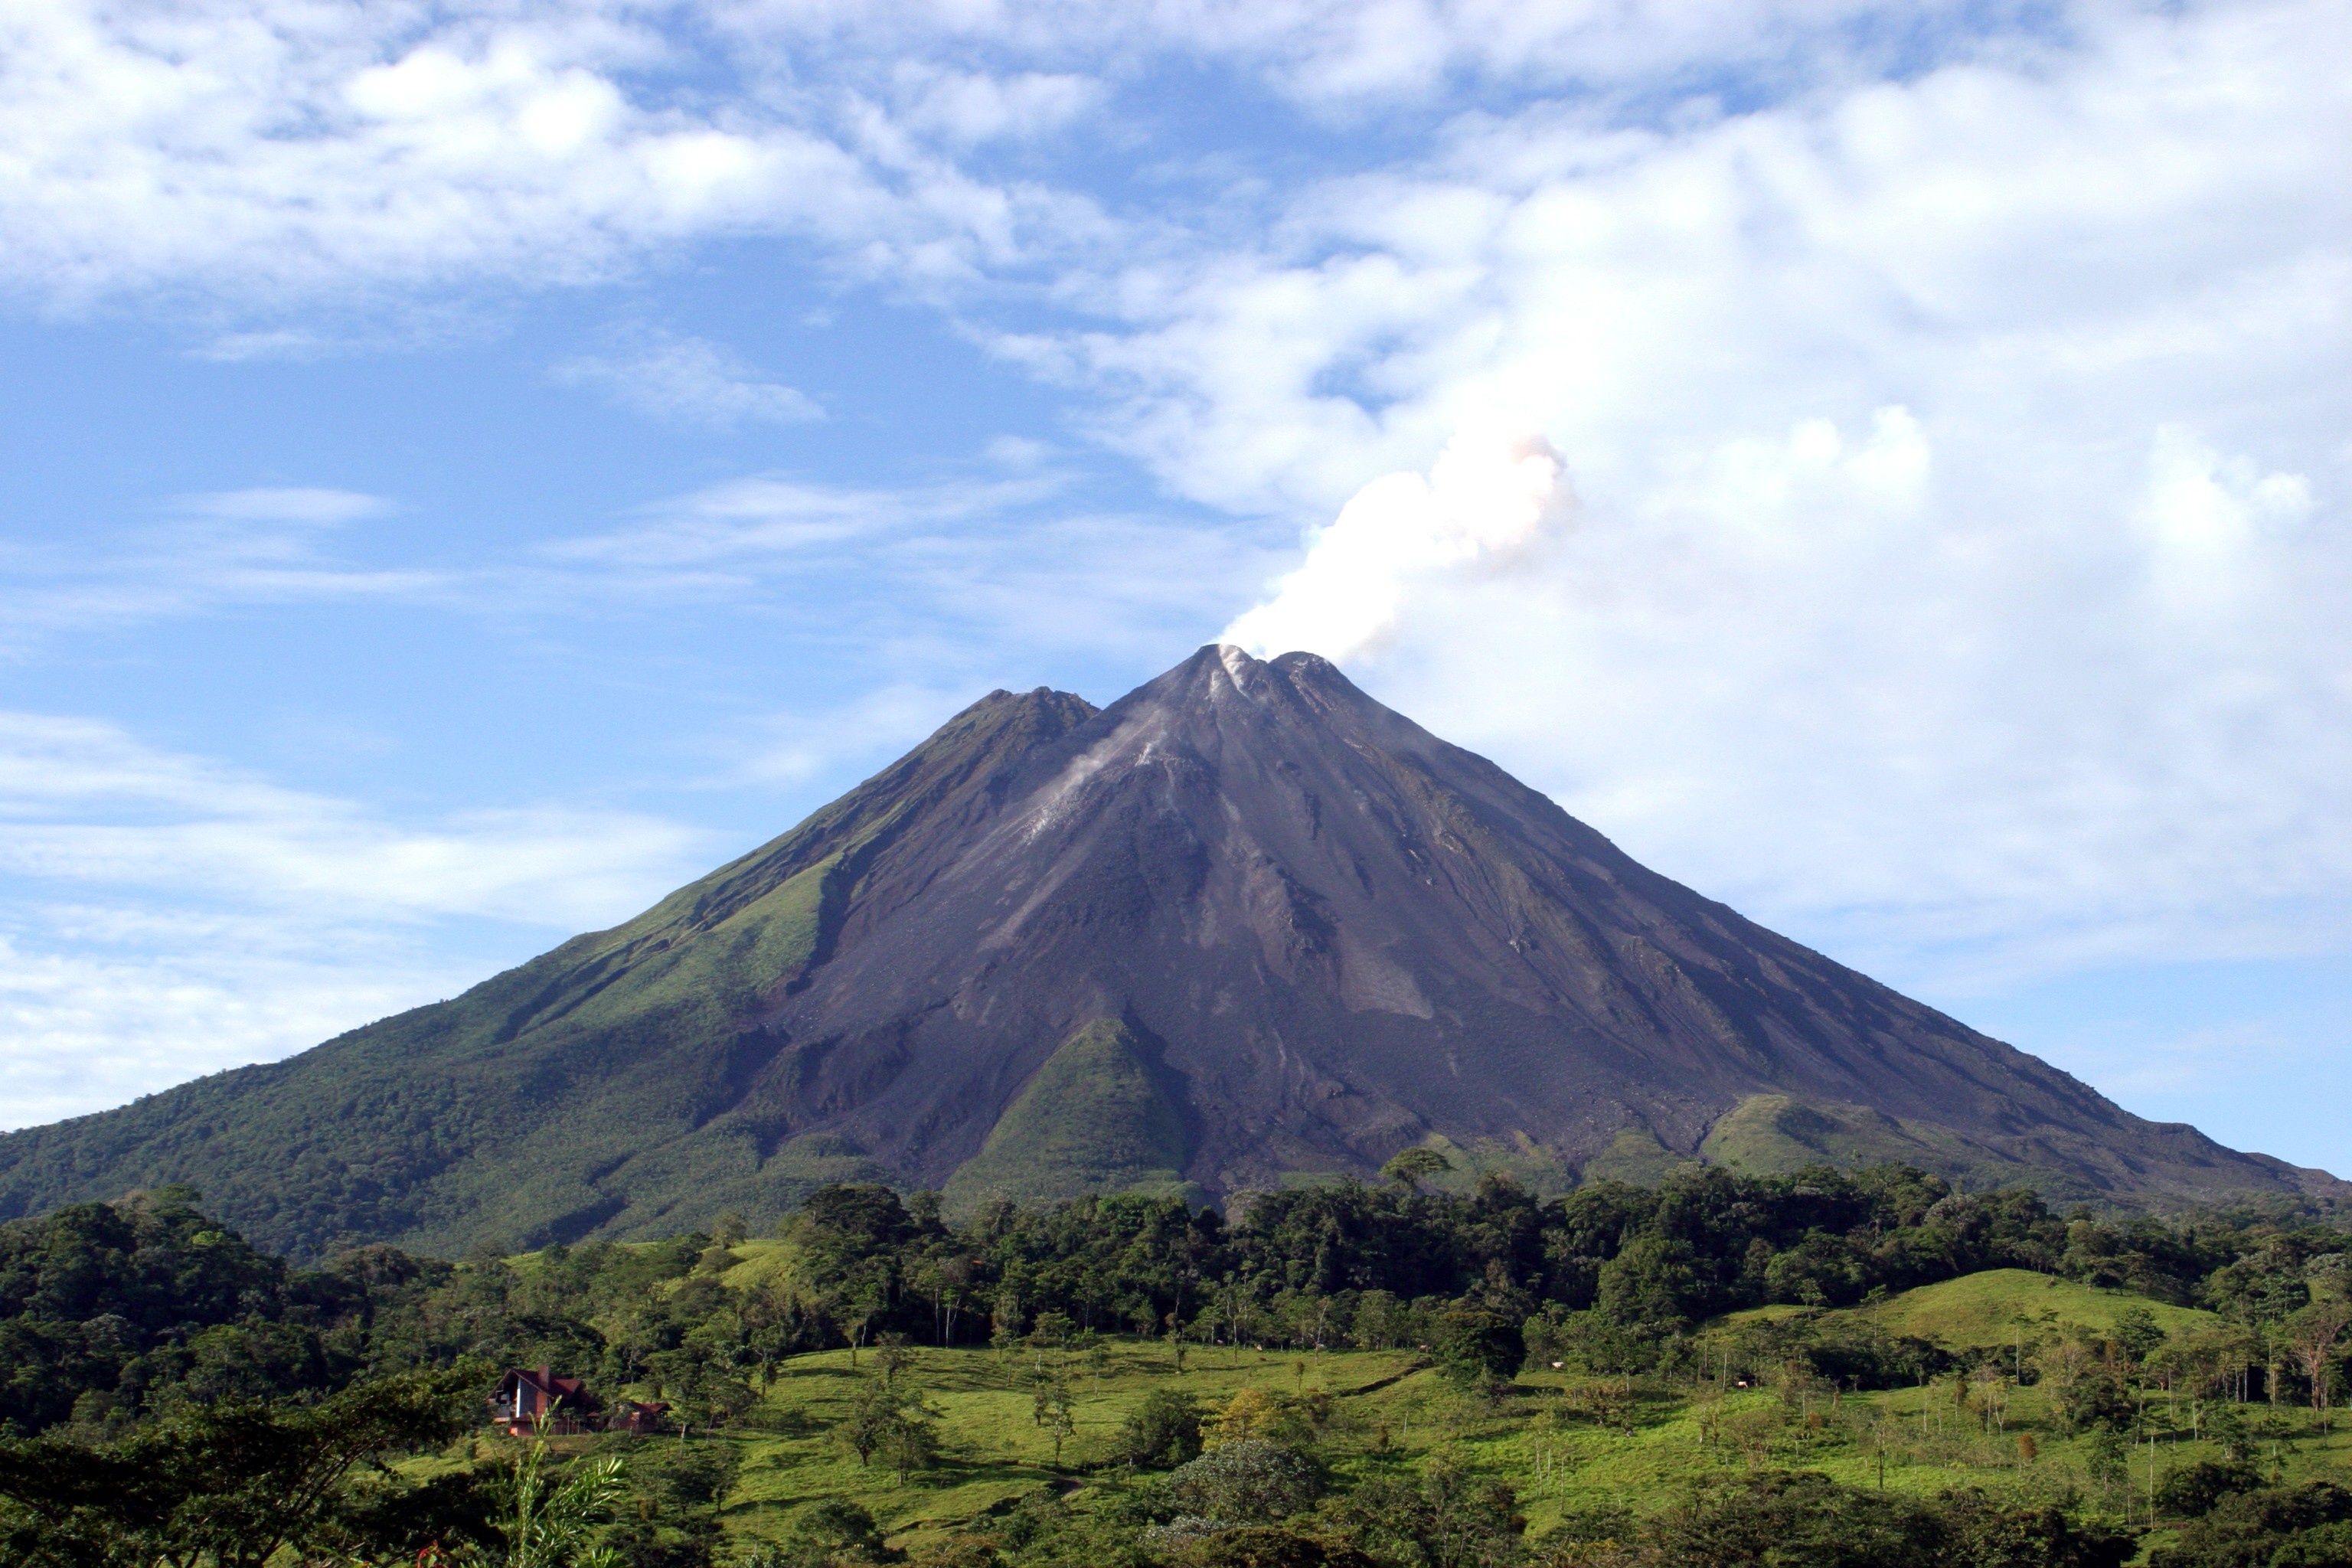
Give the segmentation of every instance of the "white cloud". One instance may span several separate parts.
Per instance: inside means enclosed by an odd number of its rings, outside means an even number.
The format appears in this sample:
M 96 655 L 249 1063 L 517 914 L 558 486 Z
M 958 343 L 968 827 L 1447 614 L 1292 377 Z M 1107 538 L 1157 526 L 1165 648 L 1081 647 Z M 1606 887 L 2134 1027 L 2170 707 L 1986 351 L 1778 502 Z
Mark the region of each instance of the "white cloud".
M 1466 118 L 1427 162 L 1297 191 L 1263 245 L 1107 273 L 1093 298 L 1112 324 L 1007 345 L 1119 398 L 1100 427 L 1183 492 L 1226 509 L 1323 521 L 1386 497 L 1366 476 L 1422 468 L 1459 430 L 1539 429 L 1576 472 L 1581 520 L 1514 574 L 1379 574 L 1337 645 L 1363 647 L 1400 582 L 1394 645 L 1360 661 L 1374 688 L 1451 736 L 1490 751 L 1661 867 L 1915 983 L 1955 984 L 2137 957 L 2312 952 L 2352 943 L 2352 698 L 2340 627 L 2352 622 L 2352 543 L 2339 389 L 2352 366 L 2352 189 L 2338 175 L 2352 100 L 2331 60 L 2352 47 L 2352 19 L 2337 6 L 2293 3 L 2166 12 L 2082 10 L 2074 43 L 1819 92 L 1685 128 L 1619 130 L 1551 105 Z M 1294 586 L 1314 585 L 1339 528 L 1312 546 Z
M 0 1118 L 15 1126 L 93 1110 L 202 1072 L 280 1057 L 396 1009 L 441 998 L 485 976 L 487 951 L 514 959 L 547 943 L 548 932 L 601 928 L 636 911 L 718 857 L 708 836 L 640 815 L 555 807 L 477 812 L 424 824 L 399 824 L 350 802 L 285 788 L 236 768 L 148 746 L 114 726 L 84 719 L 0 712 L 0 875 L 11 887 L 0 954 Z M 453 923 L 475 921 L 470 941 L 450 942 Z
M 0 872 L 64 885 L 210 891 L 255 906 L 332 909 L 339 921 L 467 915 L 573 929 L 629 910 L 668 887 L 707 845 L 699 834 L 641 815 L 550 807 L 470 812 L 426 825 L 395 825 L 350 802 L 280 787 L 240 770 L 148 746 L 114 726 L 88 719 L 0 712 Z
M 1265 578 L 1273 558 L 1268 549 L 1233 541 L 1219 519 L 1102 511 L 1070 500 L 1085 476 L 1045 464 L 1044 450 L 992 444 L 985 456 L 996 473 L 897 487 L 840 487 L 770 475 L 745 477 L 652 504 L 621 528 L 553 542 L 542 550 L 546 567 L 521 579 L 545 603 L 662 604 L 719 599 L 780 615 L 793 633 L 839 652 L 847 649 L 892 689 L 982 690 L 1044 648 L 1079 650 L 1145 669 L 1171 647 L 1196 643 L 1214 627 L 1216 608 Z
M 160 11 L 79 0 L 51 0 L 13 12 L 0 51 L 0 280 L 47 307 L 76 309 L 130 291 L 195 292 L 235 314 L 316 295 L 382 299 L 381 291 L 493 282 L 578 283 L 609 278 L 687 240 L 750 232 L 799 235 L 842 252 L 848 264 L 950 277 L 1010 244 L 1028 205 L 1023 192 L 986 189 L 920 151 L 874 158 L 803 121 L 822 107 L 789 83 L 713 107 L 690 79 L 724 64 L 681 50 L 656 25 L 684 14 L 616 6 L 459 6 L 427 16 L 408 6 L 202 3 Z M 267 329 L 226 333 L 215 353 L 299 351 L 311 334 Z
M 623 405 L 658 418 L 726 430 L 748 422 L 786 424 L 823 419 L 824 409 L 805 394 L 791 386 L 761 379 L 757 372 L 721 346 L 696 338 L 648 331 L 619 355 L 578 357 L 557 364 L 551 374 L 561 384 L 593 387 Z
M 1834 62 L 1843 73 L 1889 64 L 1927 47 L 1963 46 L 1969 27 L 2014 30 L 2042 20 L 2032 7 L 1996 8 L 1931 0 L 1897 6 L 1877 0 L 1682 0 L 1631 5 L 1563 0 L 1147 0 L 1114 7 L 1072 0 L 974 5 L 963 0 L 913 0 L 893 5 L 847 4 L 841 0 L 720 0 L 709 9 L 721 26 L 746 39 L 792 38 L 837 68 L 872 55 L 933 52 L 950 60 L 989 50 L 1013 60 L 1129 74 L 1155 57 L 1240 69 L 1291 101 L 1341 114 L 1440 96 L 1465 77 L 1487 86 L 1624 88 L 1658 79 L 1686 89 L 1693 77 L 1717 88 L 1780 86 Z
M 89 1113 L 205 1073 L 283 1058 L 359 1024 L 446 995 L 473 976 L 461 963 L 436 962 L 380 933 L 363 944 L 325 941 L 314 931 L 290 950 L 283 921 L 188 922 L 167 933 L 144 929 L 129 947 L 92 935 L 89 927 L 122 925 L 120 910 L 33 908 L 19 916 L 27 931 L 0 942 L 0 1131 Z
M 899 121 L 911 131 L 941 138 L 964 148 L 1003 138 L 1028 139 L 1055 132 L 1099 107 L 1106 95 L 1103 84 L 1090 78 L 1065 73 L 1020 72 L 1000 77 L 950 68 L 910 58 L 898 64 L 892 82 Z
M 562 542 L 548 549 L 553 558 L 654 566 L 676 566 L 751 560 L 916 528 L 936 528 L 986 517 L 1045 499 L 1064 486 L 1060 476 L 1048 473 L 1017 479 L 902 488 L 826 485 L 772 476 L 752 476 L 722 483 L 646 508 L 646 520 L 614 531 Z
M 88 0 L 42 0 L 11 13 L 0 56 L 0 284 L 48 309 L 81 310 L 130 294 L 205 300 L 209 355 L 228 358 L 316 353 L 340 335 L 317 324 L 246 321 L 327 296 L 371 306 L 480 284 L 588 284 L 634 271 L 703 239 L 751 234 L 793 237 L 846 270 L 931 289 L 1135 241 L 1163 224 L 1120 229 L 1070 182 L 975 172 L 971 157 L 1088 126 L 1129 142 L 1141 121 L 1121 116 L 1121 91 L 1140 90 L 1146 121 L 1183 121 L 1184 99 L 1154 95 L 1159 69 L 1234 71 L 1312 115 L 1446 114 L 1454 85 L 1573 91 L 1638 112 L 1709 113 L 1709 91 L 1777 98 L 1932 51 L 1999 47 L 2036 17 L 1944 2 L 1894 8 L 1874 0 L 1612 5 L 1486 0 L 1167 0 L 1114 8 L 1066 0 L 841 6 L 829 0 L 727 0 L 645 5 L 310 5 L 301 0 L 206 1 L 160 10 Z M 1202 132 L 1221 143 L 1231 114 L 1213 98 Z
M 1304 563 L 1282 578 L 1273 597 L 1234 620 L 1220 638 L 1267 656 L 1305 649 L 1341 661 L 1385 647 L 1396 635 L 1405 599 L 1428 575 L 1472 569 L 1505 570 L 1520 563 L 1546 529 L 1563 526 L 1574 504 L 1559 456 L 1541 437 L 1481 433 L 1454 438 L 1425 478 L 1411 472 L 1388 476 L 1363 488 L 1310 542 Z
M 386 498 L 325 488 L 257 488 L 182 496 L 166 505 L 164 521 L 108 534 L 96 529 L 72 530 L 76 547 L 23 546 L 0 556 L 0 651 L 21 652 L 47 637 L 90 627 L 189 615 L 226 605 L 430 598 L 453 593 L 457 574 L 427 567 L 365 565 L 328 552 L 334 530 L 397 510 Z

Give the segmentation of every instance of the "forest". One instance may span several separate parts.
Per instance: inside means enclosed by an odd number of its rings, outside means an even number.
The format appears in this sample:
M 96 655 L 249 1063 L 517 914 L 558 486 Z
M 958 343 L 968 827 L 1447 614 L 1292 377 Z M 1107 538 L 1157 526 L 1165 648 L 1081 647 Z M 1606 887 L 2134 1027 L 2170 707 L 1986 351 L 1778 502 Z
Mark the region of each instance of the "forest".
M 2352 1314 L 2352 1237 L 2325 1215 L 2276 1206 L 2157 1219 L 2055 1212 L 2026 1189 L 1969 1194 L 1902 1165 L 1769 1176 L 1693 1168 L 1650 1188 L 1600 1182 L 1544 1200 L 1497 1176 L 1465 1195 L 1421 1190 L 1438 1156 L 1411 1150 L 1378 1185 L 1349 1182 L 1255 1195 L 1223 1214 L 1171 1198 L 1110 1196 L 947 1215 L 938 1195 L 861 1184 L 821 1188 L 771 1237 L 725 1217 L 708 1234 L 441 1260 L 370 1246 L 298 1268 L 206 1218 L 197 1193 L 163 1188 L 0 1225 L 0 1533 L 8 1563 L 86 1565 L 502 1564 L 511 1568 L 813 1568 L 831 1564 L 1479 1565 L 2306 1563 L 2352 1562 L 2352 1506 L 2336 1420 Z M 492 1428 L 488 1396 L 511 1369 L 538 1369 L 659 1408 L 660 1434 Z

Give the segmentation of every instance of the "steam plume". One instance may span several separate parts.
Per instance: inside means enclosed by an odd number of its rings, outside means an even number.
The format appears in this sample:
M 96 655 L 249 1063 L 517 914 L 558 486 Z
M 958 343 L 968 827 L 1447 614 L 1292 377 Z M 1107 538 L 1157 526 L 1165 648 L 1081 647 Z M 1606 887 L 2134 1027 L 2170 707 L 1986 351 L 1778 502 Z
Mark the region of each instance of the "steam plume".
M 1462 434 L 1451 441 L 1427 475 L 1393 473 L 1365 485 L 1311 542 L 1304 563 L 1279 580 L 1272 597 L 1237 617 L 1219 638 L 1263 656 L 1305 649 L 1341 662 L 1381 647 L 1394 635 L 1409 591 L 1417 578 L 1480 567 L 1508 569 L 1548 531 L 1564 526 L 1575 507 L 1560 456 L 1541 437 Z

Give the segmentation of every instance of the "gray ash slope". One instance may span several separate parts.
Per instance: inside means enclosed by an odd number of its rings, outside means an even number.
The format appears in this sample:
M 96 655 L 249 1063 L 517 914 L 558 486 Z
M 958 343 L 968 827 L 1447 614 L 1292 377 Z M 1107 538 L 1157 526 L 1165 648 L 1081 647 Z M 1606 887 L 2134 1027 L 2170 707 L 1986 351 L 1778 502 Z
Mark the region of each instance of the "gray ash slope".
M 383 1021 L 283 1063 L 216 1076 L 101 1115 L 0 1138 L 0 1215 L 170 1180 L 193 1182 L 258 1237 L 305 1251 L 379 1237 L 442 1249 L 675 1231 L 731 1206 L 762 1216 L 825 1179 L 856 1175 L 945 1189 L 957 1203 L 1118 1187 L 1222 1194 L 1332 1173 L 1367 1173 L 1403 1145 L 1435 1143 L 1462 1173 L 1503 1168 L 1540 1187 L 1709 1158 L 1766 1169 L 1896 1157 L 1979 1182 L 2027 1179 L 2055 1195 L 2156 1207 L 2259 1194 L 2339 1195 L 2343 1183 L 2129 1115 L 2078 1081 L 1645 869 L 1547 798 L 1369 699 L 1323 659 L 1209 647 L 1101 712 L 1062 692 L 995 693 L 810 821 L 610 931 L 583 936 L 455 1000 Z

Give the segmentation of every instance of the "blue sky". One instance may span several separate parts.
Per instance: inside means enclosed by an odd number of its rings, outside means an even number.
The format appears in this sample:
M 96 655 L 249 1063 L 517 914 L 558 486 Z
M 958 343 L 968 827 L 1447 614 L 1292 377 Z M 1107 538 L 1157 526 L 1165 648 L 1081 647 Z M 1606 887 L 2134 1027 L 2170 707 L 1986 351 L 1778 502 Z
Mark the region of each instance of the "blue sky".
M 2352 243 L 2341 6 L 1439 3 L 825 4 L 100 6 L 31 5 L 0 52 L 0 1125 L 80 1113 L 451 993 L 776 833 L 992 687 L 1052 683 L 1105 701 L 1219 635 L 1336 656 L 1376 695 L 1516 771 L 1658 868 L 2084 1076 L 2132 1108 L 2300 1162 L 2352 1171 L 2342 1018 L 2352 1003 L 2352 546 L 2346 535 Z

